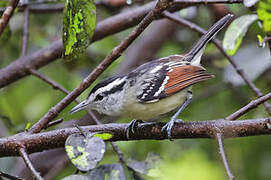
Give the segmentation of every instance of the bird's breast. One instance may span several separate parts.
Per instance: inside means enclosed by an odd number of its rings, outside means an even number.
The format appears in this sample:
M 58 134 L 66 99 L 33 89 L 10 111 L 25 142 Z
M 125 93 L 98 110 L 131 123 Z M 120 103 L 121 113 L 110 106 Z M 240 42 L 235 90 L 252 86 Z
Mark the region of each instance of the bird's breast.
M 187 89 L 185 89 L 175 94 L 152 103 L 141 103 L 137 101 L 135 93 L 128 93 L 125 99 L 127 99 L 126 100 L 123 105 L 123 109 L 122 116 L 125 117 L 133 119 L 142 120 L 150 120 L 174 110 L 182 105 L 186 99 L 186 98 L 188 94 Z

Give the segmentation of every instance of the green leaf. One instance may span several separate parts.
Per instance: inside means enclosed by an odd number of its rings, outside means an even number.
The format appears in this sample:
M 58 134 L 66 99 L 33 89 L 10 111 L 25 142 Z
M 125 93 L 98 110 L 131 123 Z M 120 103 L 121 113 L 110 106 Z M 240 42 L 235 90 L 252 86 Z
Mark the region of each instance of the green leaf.
M 25 127 L 25 130 L 28 131 L 32 125 L 32 123 L 30 122 L 28 122 Z
M 67 139 L 65 143 L 65 149 L 69 158 L 70 158 L 72 163 L 81 171 L 88 171 L 96 167 L 98 163 L 103 157 L 105 150 L 105 144 L 103 140 L 97 137 L 90 136 L 86 137 L 80 134 L 71 134 Z
M 271 1 L 269 0 L 262 0 L 258 3 L 257 10 L 258 18 L 262 21 L 263 25 L 263 29 L 267 34 L 271 34 Z
M 234 55 L 238 49 L 242 41 L 242 40 L 246 33 L 249 27 L 254 21 L 258 19 L 257 15 L 245 15 L 236 19 L 231 23 L 226 32 L 223 41 L 223 47 L 229 55 Z
M 64 49 L 64 58 L 70 60 L 74 58 L 77 59 L 81 54 L 85 52 L 86 49 L 90 43 L 96 26 L 96 8 L 93 0 L 67 0 L 64 11 L 63 20 L 63 32 L 62 37 Z
M 113 134 L 107 133 L 98 133 L 93 135 L 94 137 L 98 137 L 103 140 L 108 140 L 112 138 L 113 136 Z

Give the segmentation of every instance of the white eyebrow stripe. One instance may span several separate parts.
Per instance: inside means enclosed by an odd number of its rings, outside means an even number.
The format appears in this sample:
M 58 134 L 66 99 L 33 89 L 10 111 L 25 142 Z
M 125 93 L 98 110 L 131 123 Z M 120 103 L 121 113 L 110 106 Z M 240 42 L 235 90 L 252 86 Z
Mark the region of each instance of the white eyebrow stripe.
M 122 77 L 124 78 L 118 78 L 107 85 L 98 89 L 95 93 L 96 94 L 100 94 L 98 93 L 109 91 L 116 86 L 117 86 L 122 83 L 126 80 L 126 77 Z

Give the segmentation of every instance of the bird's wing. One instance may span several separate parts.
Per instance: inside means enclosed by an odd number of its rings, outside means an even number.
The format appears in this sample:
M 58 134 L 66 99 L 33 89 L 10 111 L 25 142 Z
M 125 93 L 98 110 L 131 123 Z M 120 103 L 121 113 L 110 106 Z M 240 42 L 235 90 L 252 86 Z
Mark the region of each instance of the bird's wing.
M 138 101 L 142 103 L 152 103 L 158 101 L 158 100 L 174 94 L 196 83 L 209 79 L 213 77 L 213 75 L 208 74 L 204 68 L 199 66 L 188 65 L 182 62 L 182 63 L 175 62 L 171 62 L 167 64 L 160 67 L 156 66 L 149 70 L 149 79 L 148 76 L 142 82 L 141 87 L 141 91 L 137 91 L 139 92 L 137 96 Z M 152 72 L 157 71 L 154 73 Z

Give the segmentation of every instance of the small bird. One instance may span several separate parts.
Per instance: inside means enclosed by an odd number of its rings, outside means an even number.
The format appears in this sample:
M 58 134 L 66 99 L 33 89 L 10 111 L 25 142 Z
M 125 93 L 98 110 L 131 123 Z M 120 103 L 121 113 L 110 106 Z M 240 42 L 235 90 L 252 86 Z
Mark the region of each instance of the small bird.
M 216 23 L 207 31 L 187 54 L 183 55 L 173 55 L 156 60 L 151 61 L 140 66 L 127 74 L 112 76 L 97 84 L 90 92 L 87 98 L 71 110 L 71 114 L 84 109 L 91 110 L 95 110 L 102 114 L 110 116 L 119 116 L 134 119 L 130 124 L 128 129 L 126 131 L 128 137 L 131 130 L 134 133 L 134 127 L 139 121 L 136 120 L 151 120 L 176 109 L 179 108 L 171 119 L 162 129 L 162 131 L 166 131 L 168 138 L 171 139 L 171 131 L 174 124 L 181 121 L 177 119 L 179 115 L 192 100 L 192 96 L 191 85 L 211 78 L 214 76 L 207 73 L 205 69 L 201 66 L 200 61 L 206 45 L 231 19 L 234 15 L 228 14 L 221 19 Z

